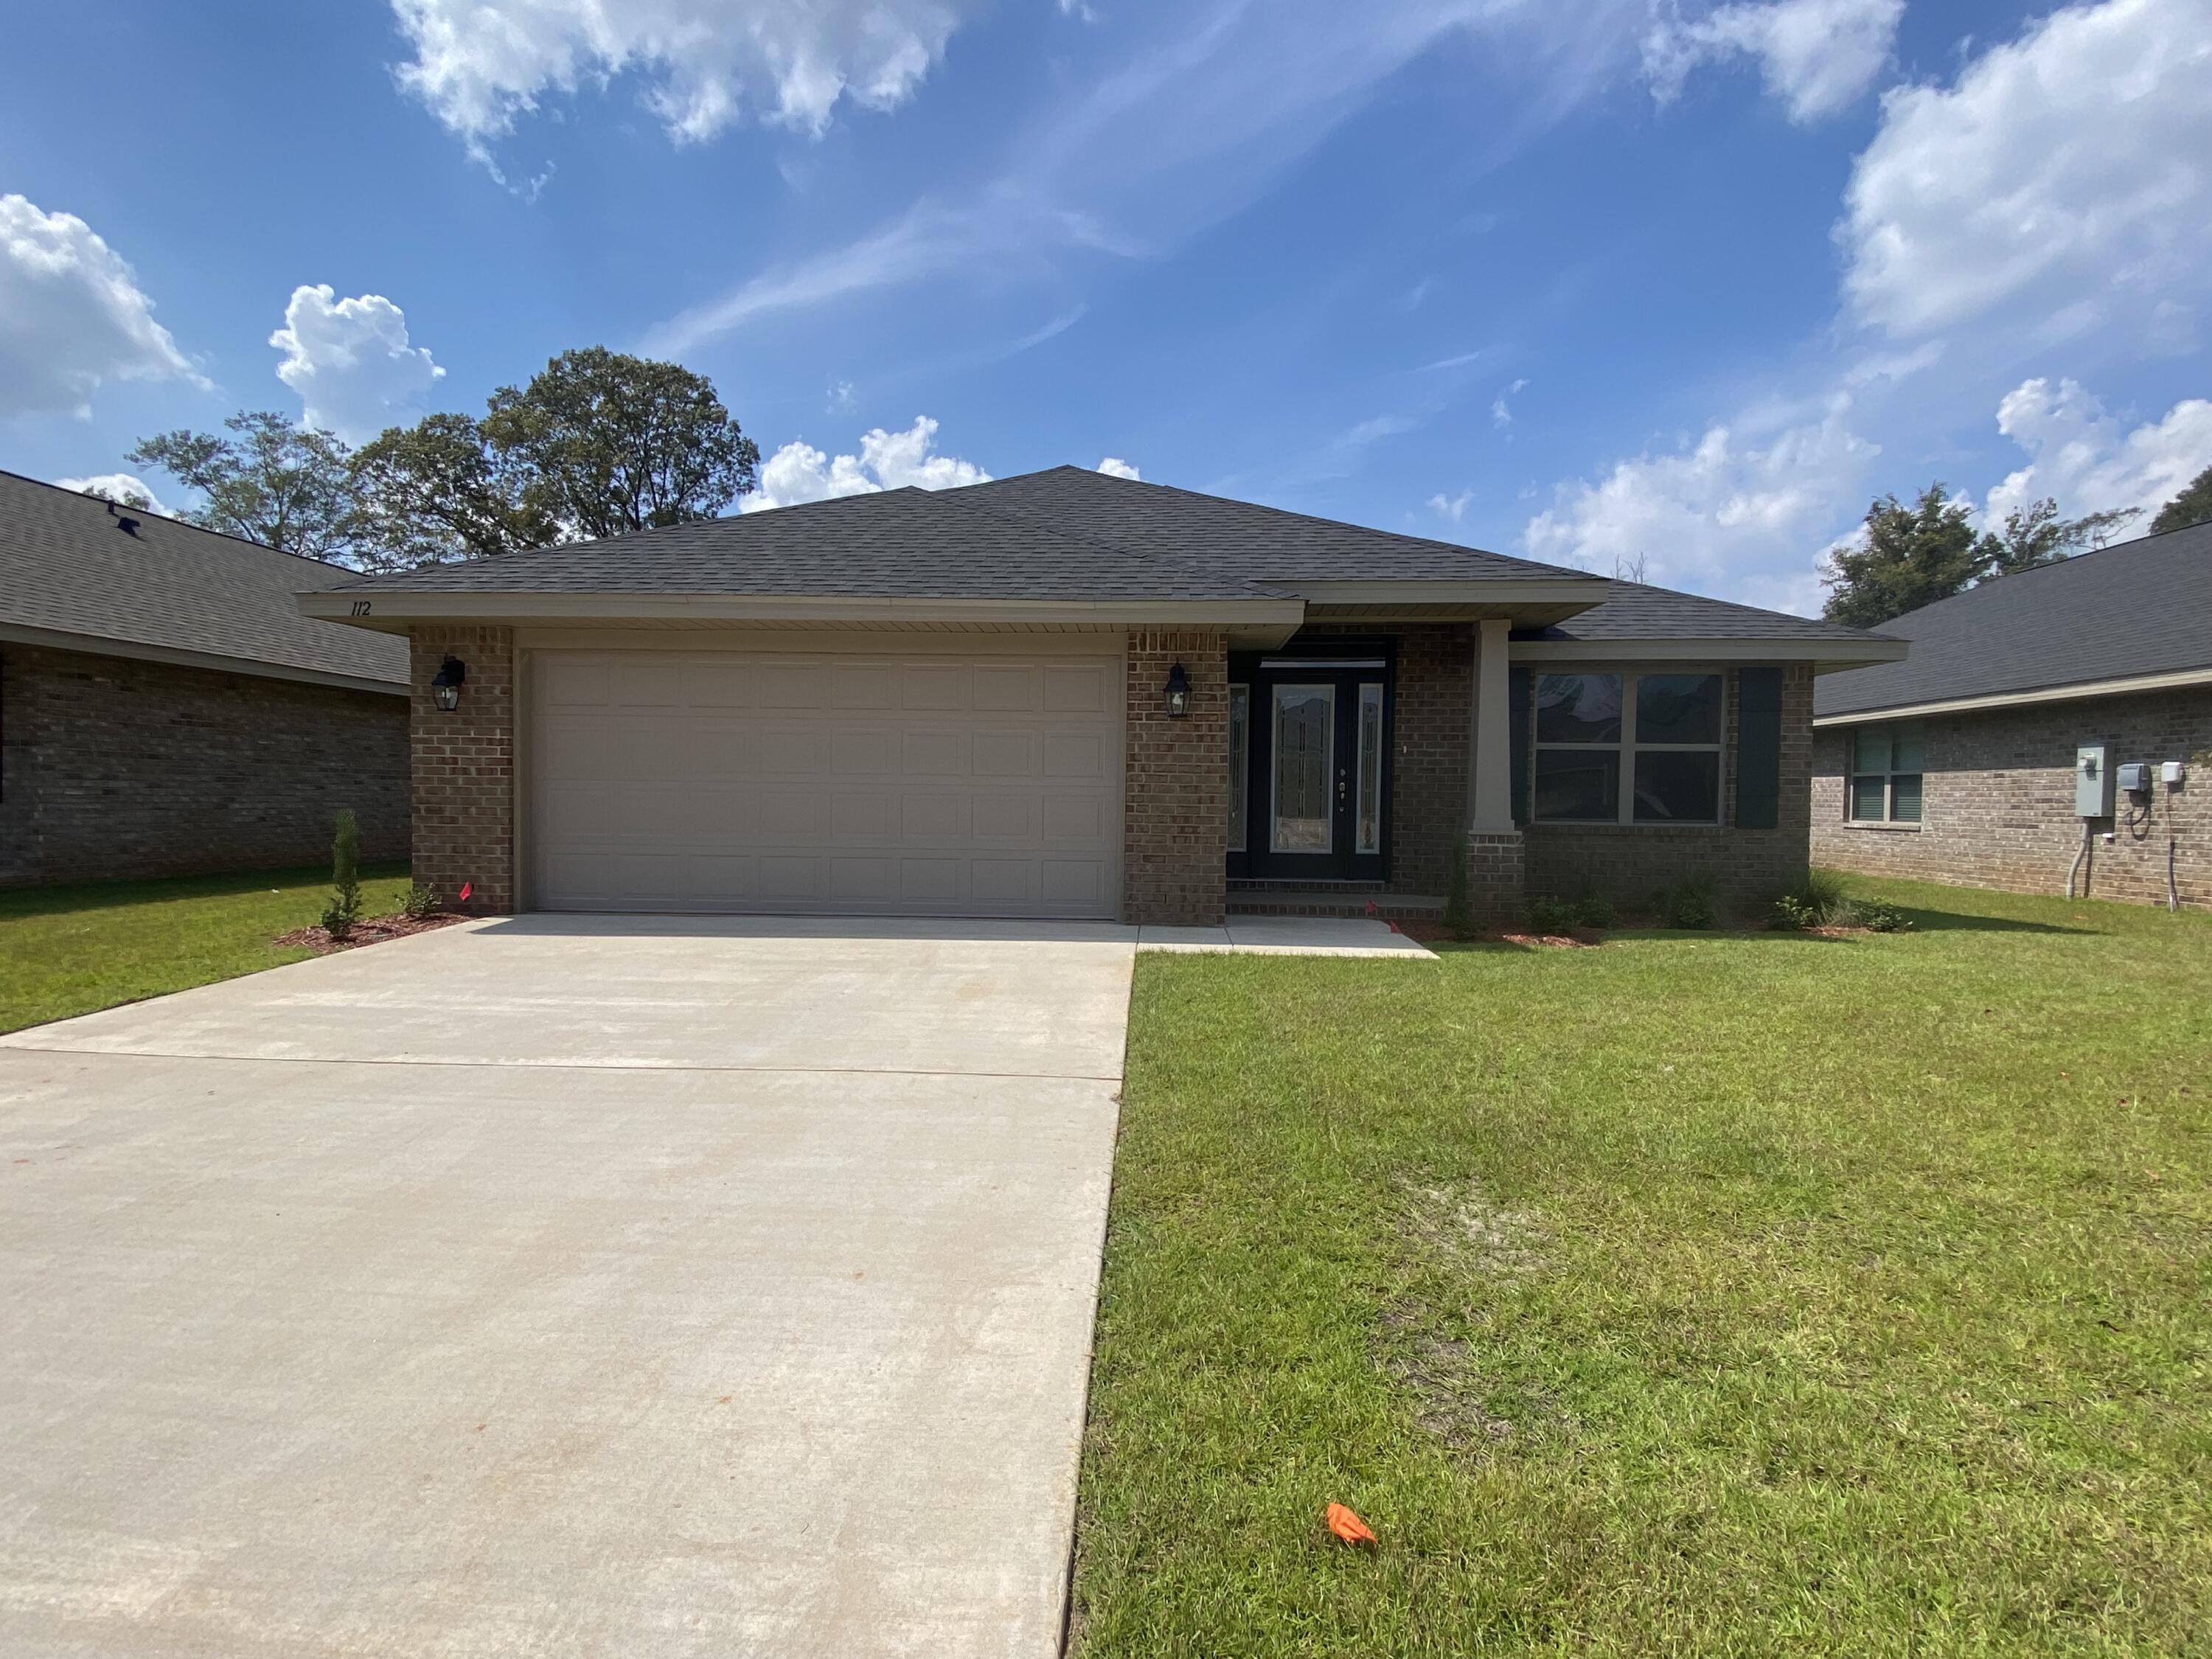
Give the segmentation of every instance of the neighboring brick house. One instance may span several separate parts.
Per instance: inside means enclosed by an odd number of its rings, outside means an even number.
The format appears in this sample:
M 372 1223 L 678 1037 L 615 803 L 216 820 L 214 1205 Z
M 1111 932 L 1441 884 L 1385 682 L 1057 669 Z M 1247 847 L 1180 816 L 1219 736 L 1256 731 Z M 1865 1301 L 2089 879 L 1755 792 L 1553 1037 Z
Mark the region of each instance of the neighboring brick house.
M 1913 642 L 1909 659 L 1825 678 L 1817 690 L 1813 805 L 1814 860 L 1843 869 L 2028 892 L 2075 893 L 2146 902 L 2212 908 L 2212 523 L 2122 544 L 1984 584 L 1884 625 Z M 2083 748 L 2100 748 L 2114 787 L 2124 765 L 2142 766 L 2141 790 L 2113 789 L 2111 816 L 2077 817 L 2077 770 Z
M 348 572 L 12 474 L 0 473 L 0 887 L 312 865 L 328 860 L 335 812 L 349 806 L 358 817 L 365 858 L 404 858 L 409 848 L 406 651 L 404 643 L 301 617 L 294 593 Z
M 950 491 L 895 490 L 342 584 L 300 597 L 306 614 L 412 637 L 416 872 L 453 902 L 465 883 L 472 908 L 1094 917 L 1149 924 L 1212 924 L 1228 910 L 1434 910 L 1464 849 L 1478 905 L 1492 920 L 1519 915 L 1533 891 L 1598 891 L 1640 908 L 1660 885 L 1697 877 L 1734 911 L 1756 910 L 1805 874 L 1812 679 L 1816 672 L 1899 658 L 1905 647 L 1877 635 L 1067 467 Z

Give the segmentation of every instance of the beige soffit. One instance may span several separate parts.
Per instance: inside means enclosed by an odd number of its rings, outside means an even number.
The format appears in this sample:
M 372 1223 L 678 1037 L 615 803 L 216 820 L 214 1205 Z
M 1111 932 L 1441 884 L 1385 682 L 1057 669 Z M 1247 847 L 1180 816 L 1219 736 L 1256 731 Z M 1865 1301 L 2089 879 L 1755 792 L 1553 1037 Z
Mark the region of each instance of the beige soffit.
M 2212 667 L 2100 681 L 2083 682 L 2039 690 L 1887 707 L 1818 717 L 1814 723 L 1819 728 L 1959 713 L 1966 713 L 2212 684 Z
M 1909 643 L 1901 640 L 1850 642 L 1827 640 L 1732 638 L 1729 639 L 1625 639 L 1588 641 L 1565 640 L 1512 642 L 1510 647 L 1510 660 L 1539 663 L 1679 662 L 1811 662 L 1821 672 L 1905 659 Z
M 1293 592 L 1317 605 L 1466 605 L 1497 606 L 1571 605 L 1594 606 L 1604 601 L 1612 585 L 1607 579 L 1492 577 L 1479 579 L 1372 579 L 1345 580 L 1264 578 L 1267 584 Z
M 1277 627 L 1294 629 L 1304 617 L 1304 601 L 1293 599 L 1103 601 L 1018 600 L 933 597 L 480 592 L 386 589 L 304 592 L 296 597 L 302 615 L 395 633 L 416 621 L 550 622 L 572 618 L 610 622 L 679 618 L 746 621 L 878 622 L 957 621 L 1111 623 L 1123 626 Z
M 319 670 L 254 658 L 241 658 L 106 636 L 0 623 L 0 641 L 118 659 L 153 662 L 221 672 L 405 696 L 410 688 L 403 682 Z

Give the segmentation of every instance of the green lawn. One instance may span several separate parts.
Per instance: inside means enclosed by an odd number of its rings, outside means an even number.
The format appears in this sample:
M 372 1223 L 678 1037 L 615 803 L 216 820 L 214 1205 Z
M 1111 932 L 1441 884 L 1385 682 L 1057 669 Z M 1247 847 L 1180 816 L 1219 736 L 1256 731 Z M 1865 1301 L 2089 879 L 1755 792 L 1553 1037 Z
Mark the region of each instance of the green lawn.
M 96 884 L 0 892 L 0 1032 L 300 960 L 310 952 L 271 945 L 274 935 L 316 921 L 330 894 L 327 867 L 320 870 L 263 872 L 148 882 Z M 396 911 L 409 890 L 405 865 L 363 866 L 365 915 Z
M 1865 881 L 1914 913 L 1917 933 L 1826 941 L 1796 936 L 1642 934 L 1582 951 L 1449 946 L 1442 964 L 1161 955 L 1140 957 L 1080 1502 L 1074 1650 L 1082 1657 L 1249 1655 L 2212 1653 L 2212 917 Z M 1332 1498 L 1358 1510 L 1382 1540 L 1371 1554 L 1328 1542 L 1320 1515 Z

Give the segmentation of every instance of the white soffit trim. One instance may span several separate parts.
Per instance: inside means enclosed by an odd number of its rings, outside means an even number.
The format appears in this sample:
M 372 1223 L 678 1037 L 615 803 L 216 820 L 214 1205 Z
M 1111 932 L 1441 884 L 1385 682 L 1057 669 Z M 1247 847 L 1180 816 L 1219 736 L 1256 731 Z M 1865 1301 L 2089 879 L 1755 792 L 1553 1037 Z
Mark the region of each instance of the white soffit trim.
M 1594 605 L 1603 601 L 1612 585 L 1608 579 L 1544 576 L 1540 578 L 1308 580 L 1262 577 L 1268 586 L 1283 587 L 1316 605 L 1403 605 L 1471 604 L 1502 605 L 1576 604 Z
M 754 621 L 878 622 L 978 621 L 1005 623 L 1084 623 L 1133 626 L 1295 627 L 1304 619 L 1304 602 L 1297 599 L 1103 601 L 1022 600 L 933 597 L 479 592 L 388 589 L 308 592 L 295 596 L 302 615 L 397 633 L 414 621 L 622 621 L 673 618 Z
M 1584 641 L 1566 640 L 1518 641 L 1510 644 L 1510 660 L 1563 663 L 1739 661 L 1750 662 L 1810 662 L 1823 671 L 1903 660 L 1907 653 L 1907 641 L 1873 640 L 1863 641 L 1739 639 L 1710 640 L 1625 640 Z
M 404 683 L 252 659 L 246 659 L 101 635 L 75 633 L 12 623 L 0 623 L 0 641 L 82 654 L 159 663 L 220 672 L 314 684 L 400 696 L 408 696 L 410 687 Z
M 2101 681 L 2084 682 L 2033 690 L 1892 706 L 1819 717 L 1813 722 L 1816 727 L 1838 726 L 1955 713 L 1973 712 L 2212 684 L 2212 667 Z

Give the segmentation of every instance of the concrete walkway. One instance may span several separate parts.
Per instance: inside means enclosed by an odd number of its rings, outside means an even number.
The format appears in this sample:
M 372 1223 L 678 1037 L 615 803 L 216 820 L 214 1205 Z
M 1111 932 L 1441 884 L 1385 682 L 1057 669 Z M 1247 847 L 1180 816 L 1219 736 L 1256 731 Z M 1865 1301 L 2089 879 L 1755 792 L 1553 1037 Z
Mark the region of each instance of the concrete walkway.
M 0 1037 L 0 1653 L 14 1656 L 1048 1656 L 1058 1640 L 1134 936 L 1111 926 L 536 917 L 462 927 Z

